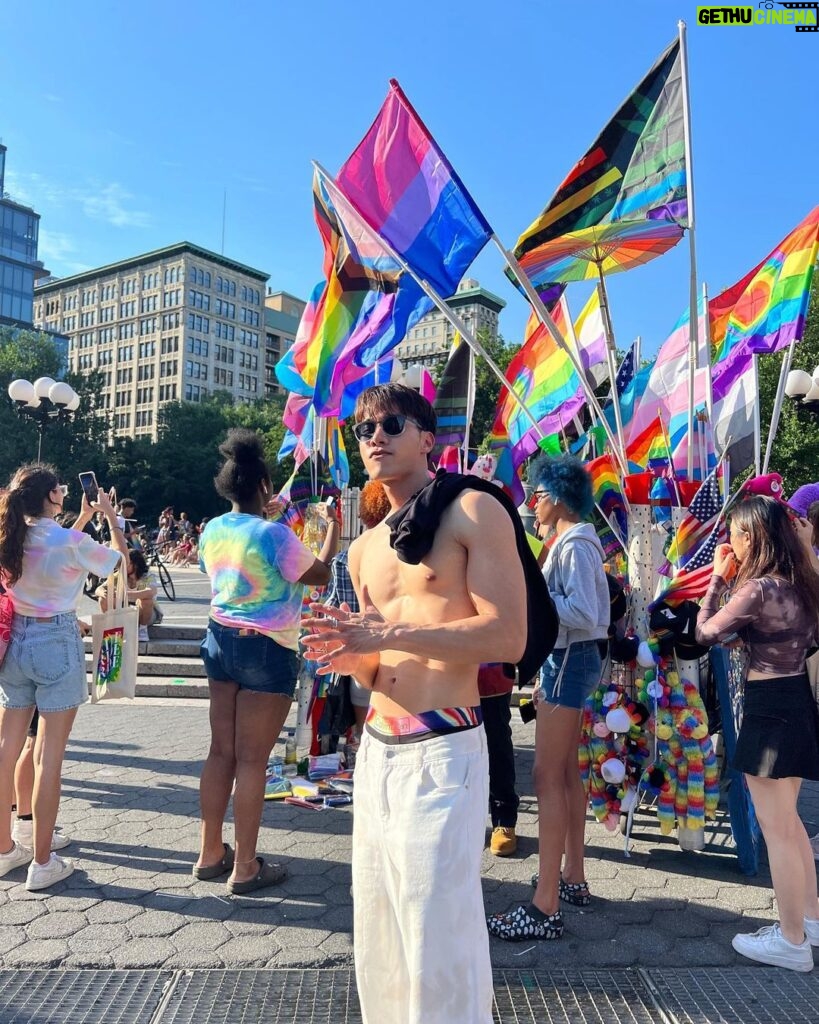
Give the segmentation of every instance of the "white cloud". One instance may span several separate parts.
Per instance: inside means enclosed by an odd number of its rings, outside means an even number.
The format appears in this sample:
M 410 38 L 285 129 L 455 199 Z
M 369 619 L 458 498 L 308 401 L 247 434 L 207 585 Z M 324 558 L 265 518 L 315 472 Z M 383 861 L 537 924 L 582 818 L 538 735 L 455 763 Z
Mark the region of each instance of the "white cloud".
M 76 245 L 67 234 L 41 229 L 39 233 L 38 246 L 38 257 L 49 271 L 56 276 L 60 276 L 79 273 L 90 269 L 90 265 L 75 259 L 78 253 Z
M 78 187 L 65 186 L 38 173 L 34 172 L 23 176 L 10 173 L 6 175 L 6 189 L 16 201 L 33 207 L 40 213 L 47 207 L 57 208 L 78 204 L 89 218 L 120 228 L 142 228 L 151 225 L 151 218 L 148 212 L 135 208 L 134 195 L 118 182 L 111 182 L 105 185 L 91 182 Z
M 105 186 L 87 191 L 77 197 L 81 203 L 85 214 L 93 219 L 103 221 L 114 227 L 146 227 L 150 225 L 151 219 L 148 213 L 132 208 L 131 201 L 135 197 L 122 186 L 115 182 Z

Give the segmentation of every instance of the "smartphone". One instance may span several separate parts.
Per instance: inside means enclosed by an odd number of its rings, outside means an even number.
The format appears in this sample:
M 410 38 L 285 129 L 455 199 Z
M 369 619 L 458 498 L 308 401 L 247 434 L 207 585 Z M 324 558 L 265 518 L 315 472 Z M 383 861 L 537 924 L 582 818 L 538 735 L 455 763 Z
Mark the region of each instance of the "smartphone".
M 332 496 L 327 499 L 326 504 L 327 508 L 335 508 L 338 499 L 334 496 Z
M 99 487 L 93 470 L 79 473 L 79 478 L 82 489 L 89 503 L 94 503 L 97 499 L 99 491 Z

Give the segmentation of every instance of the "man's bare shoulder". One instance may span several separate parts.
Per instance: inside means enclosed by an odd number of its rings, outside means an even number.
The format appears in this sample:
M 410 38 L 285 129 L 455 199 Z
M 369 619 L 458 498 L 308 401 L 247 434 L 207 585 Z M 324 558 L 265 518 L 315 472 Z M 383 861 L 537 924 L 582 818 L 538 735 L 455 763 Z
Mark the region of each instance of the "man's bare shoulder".
M 360 563 L 361 559 L 369 546 L 379 542 L 379 538 L 383 536 L 383 531 L 389 531 L 384 522 L 369 530 L 365 531 L 350 544 L 348 558 L 350 562 Z
M 514 535 L 514 528 L 509 514 L 501 501 L 490 493 L 469 488 L 460 493 L 451 505 L 453 525 L 466 527 L 473 525 L 481 528 L 498 529 L 508 533 L 510 537 Z

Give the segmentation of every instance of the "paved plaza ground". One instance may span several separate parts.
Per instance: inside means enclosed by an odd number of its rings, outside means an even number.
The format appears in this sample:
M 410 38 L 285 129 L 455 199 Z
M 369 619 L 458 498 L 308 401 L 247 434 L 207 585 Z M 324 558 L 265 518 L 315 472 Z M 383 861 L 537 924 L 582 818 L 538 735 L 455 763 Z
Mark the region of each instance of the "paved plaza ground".
M 22 868 L 0 880 L 0 967 L 108 968 L 344 967 L 352 964 L 350 873 L 352 808 L 311 811 L 275 802 L 265 804 L 259 850 L 286 862 L 291 876 L 282 886 L 251 897 L 228 897 L 222 882 L 198 882 L 190 875 L 198 838 L 198 776 L 208 740 L 207 705 L 199 700 L 136 701 L 83 707 L 67 751 L 60 823 L 75 838 L 69 853 L 78 865 L 75 874 L 46 893 L 27 893 Z M 565 909 L 567 933 L 560 942 L 513 945 L 491 940 L 493 965 L 508 968 L 700 966 L 722 966 L 741 962 L 729 944 L 734 931 L 754 929 L 775 919 L 769 878 L 764 868 L 756 878 L 746 878 L 737 871 L 727 820 L 721 816 L 703 853 L 683 853 L 673 839 L 662 838 L 652 818 L 640 819 L 629 857 L 624 856 L 622 837 L 588 822 L 588 875 L 595 901 L 587 910 Z M 530 876 L 536 868 L 536 817 L 530 779 L 534 729 L 516 721 L 514 728 L 521 801 L 518 855 L 504 860 L 484 855 L 483 884 L 487 912 L 503 909 L 530 896 Z M 815 789 L 806 795 L 805 814 L 816 829 L 819 807 Z

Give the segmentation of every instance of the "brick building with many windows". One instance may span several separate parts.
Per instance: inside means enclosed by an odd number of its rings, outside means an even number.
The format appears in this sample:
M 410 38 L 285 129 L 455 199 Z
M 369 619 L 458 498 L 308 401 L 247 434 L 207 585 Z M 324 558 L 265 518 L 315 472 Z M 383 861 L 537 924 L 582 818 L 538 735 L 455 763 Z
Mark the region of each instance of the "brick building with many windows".
M 227 390 L 238 402 L 264 398 L 265 324 L 264 295 L 268 274 L 190 243 L 184 242 L 65 278 L 48 280 L 35 287 L 34 320 L 35 326 L 69 336 L 68 367 L 73 372 L 87 373 L 98 369 L 104 376 L 102 405 L 112 416 L 114 436 L 156 436 L 159 409 L 164 403 L 177 400 L 198 401 L 217 390 Z

